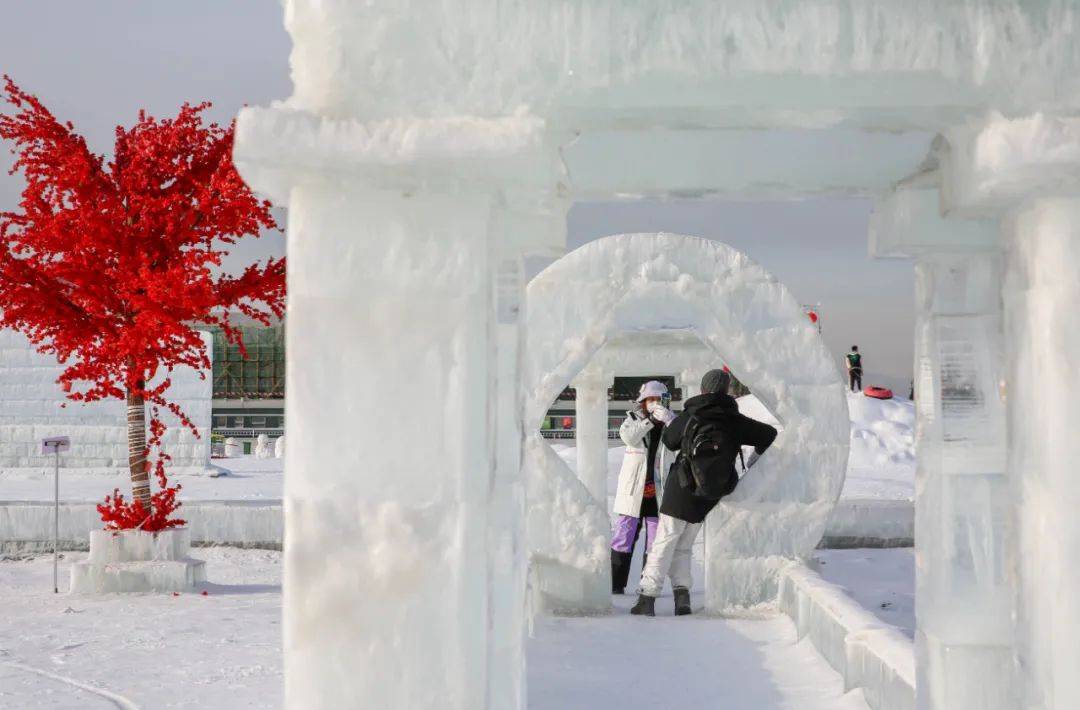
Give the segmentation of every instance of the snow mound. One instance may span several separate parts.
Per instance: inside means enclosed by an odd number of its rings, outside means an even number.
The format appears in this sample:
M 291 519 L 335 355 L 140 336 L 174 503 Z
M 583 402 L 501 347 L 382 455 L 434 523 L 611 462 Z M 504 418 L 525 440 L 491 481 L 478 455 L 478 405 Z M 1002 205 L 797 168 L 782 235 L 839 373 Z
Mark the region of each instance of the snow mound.
M 851 445 L 851 463 L 848 467 L 869 468 L 884 466 L 900 466 L 915 467 L 914 436 L 915 418 L 914 405 L 911 400 L 900 398 L 881 400 L 850 392 L 848 398 L 852 426 Z
M 915 461 L 914 439 L 915 423 L 914 403 L 909 399 L 898 397 L 888 400 L 875 399 L 859 393 L 847 392 L 851 429 L 850 452 L 847 474 L 842 498 L 864 498 L 913 500 Z M 747 416 L 770 424 L 782 430 L 784 426 L 753 394 L 738 398 L 740 412 Z

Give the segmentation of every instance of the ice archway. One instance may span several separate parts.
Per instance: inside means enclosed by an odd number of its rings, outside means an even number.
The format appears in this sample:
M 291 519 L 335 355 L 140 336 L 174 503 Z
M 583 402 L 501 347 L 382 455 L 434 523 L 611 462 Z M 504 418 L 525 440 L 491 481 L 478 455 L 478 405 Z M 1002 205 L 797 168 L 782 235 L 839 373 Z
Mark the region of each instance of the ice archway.
M 844 386 L 830 355 L 788 289 L 748 257 L 724 244 L 692 237 L 661 233 L 619 235 L 597 240 L 556 261 L 529 283 L 525 304 L 526 342 L 524 361 L 525 444 L 524 463 L 527 489 L 530 584 L 548 606 L 585 611 L 609 606 L 607 513 L 537 432 L 551 402 L 612 336 L 620 332 L 690 331 L 716 352 L 786 426 L 770 452 L 708 520 L 707 609 L 716 612 L 772 600 L 776 591 L 776 573 L 792 560 L 809 554 L 822 537 L 827 519 L 844 482 L 849 443 L 849 423 Z

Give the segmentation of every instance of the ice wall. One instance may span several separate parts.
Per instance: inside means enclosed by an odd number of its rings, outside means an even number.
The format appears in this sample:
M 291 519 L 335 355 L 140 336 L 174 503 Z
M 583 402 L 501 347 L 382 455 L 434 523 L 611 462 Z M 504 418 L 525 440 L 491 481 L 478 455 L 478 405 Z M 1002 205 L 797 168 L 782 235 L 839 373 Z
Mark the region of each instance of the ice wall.
M 126 413 L 123 401 L 104 401 L 87 404 L 68 401 L 56 380 L 63 369 L 53 357 L 37 353 L 22 335 L 10 330 L 0 330 L 0 473 L 52 471 L 52 457 L 41 455 L 41 440 L 47 436 L 66 435 L 71 437 L 72 449 L 61 456 L 61 467 L 87 472 L 111 474 L 128 467 Z M 173 374 L 169 397 L 180 405 L 202 434 L 198 439 L 166 412 L 162 414 L 169 427 L 164 439 L 165 449 L 172 457 L 171 470 L 202 473 L 209 465 L 212 400 L 212 384 L 209 372 L 203 380 L 191 368 L 178 368 Z M 208 357 L 212 350 L 211 334 L 204 335 Z
M 529 283 L 526 302 L 526 346 L 524 352 L 525 426 L 535 431 L 553 399 L 609 340 L 619 332 L 692 331 L 785 423 L 785 430 L 733 495 L 720 505 L 708 521 L 707 607 L 716 612 L 775 599 L 777 573 L 794 560 L 808 554 L 821 539 L 830 512 L 842 489 L 849 447 L 849 422 L 844 388 L 834 362 L 788 290 L 746 256 L 720 243 L 666 233 L 611 236 L 588 244 L 556 262 Z M 593 573 L 599 564 L 582 533 L 556 535 L 553 530 L 580 530 L 583 525 L 564 508 L 531 521 L 528 532 L 530 559 L 537 560 L 576 552 L 558 545 L 580 544 L 575 591 L 583 585 L 598 584 Z M 546 489 L 539 479 L 557 475 L 561 481 L 573 475 L 543 441 L 532 441 L 526 449 L 525 472 L 530 491 Z M 528 506 L 546 504 L 530 497 Z M 670 363 L 674 370 L 687 363 Z

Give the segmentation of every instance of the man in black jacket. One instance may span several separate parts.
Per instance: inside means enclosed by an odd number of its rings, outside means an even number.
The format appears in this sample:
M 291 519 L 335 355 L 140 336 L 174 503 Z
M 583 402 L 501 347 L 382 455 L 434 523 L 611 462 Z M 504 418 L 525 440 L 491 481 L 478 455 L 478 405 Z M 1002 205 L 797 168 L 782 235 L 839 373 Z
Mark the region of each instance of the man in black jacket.
M 665 576 L 670 576 L 674 594 L 676 615 L 690 614 L 691 560 L 692 547 L 704 519 L 720 500 L 698 497 L 692 488 L 685 487 L 674 469 L 667 477 L 659 510 L 660 517 L 653 547 L 642 575 L 638 601 L 631 610 L 631 614 L 653 616 L 655 600 L 662 590 Z M 731 375 L 725 370 L 712 370 L 703 377 L 701 385 L 702 394 L 687 401 L 682 412 L 666 428 L 662 436 L 664 445 L 672 451 L 679 451 L 687 424 L 692 417 L 722 428 L 730 439 L 742 446 L 754 446 L 754 452 L 747 461 L 747 468 L 753 466 L 759 456 L 771 445 L 777 433 L 774 427 L 740 415 L 736 401 L 727 393 Z M 730 474 L 736 478 L 735 459 L 733 455 Z

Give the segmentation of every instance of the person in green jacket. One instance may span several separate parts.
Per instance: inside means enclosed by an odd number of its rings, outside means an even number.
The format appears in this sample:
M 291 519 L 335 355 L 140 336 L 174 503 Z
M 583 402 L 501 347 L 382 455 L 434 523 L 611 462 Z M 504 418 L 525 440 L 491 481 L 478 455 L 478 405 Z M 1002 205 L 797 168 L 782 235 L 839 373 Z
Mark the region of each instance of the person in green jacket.
M 853 345 L 850 352 L 846 356 L 846 363 L 849 376 L 850 387 L 852 392 L 859 392 L 862 388 L 862 373 L 861 354 L 859 353 L 857 345 Z

